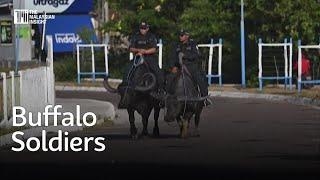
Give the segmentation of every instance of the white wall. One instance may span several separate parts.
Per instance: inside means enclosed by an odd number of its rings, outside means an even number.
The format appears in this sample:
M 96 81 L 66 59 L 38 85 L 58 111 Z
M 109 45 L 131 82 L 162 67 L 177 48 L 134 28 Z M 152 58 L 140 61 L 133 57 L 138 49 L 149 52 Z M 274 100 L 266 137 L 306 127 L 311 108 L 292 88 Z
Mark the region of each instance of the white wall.
M 47 36 L 48 48 L 48 52 L 47 65 L 42 67 L 38 67 L 33 69 L 30 69 L 19 71 L 19 77 L 15 77 L 16 81 L 12 81 L 12 77 L 5 80 L 6 87 L 11 87 L 6 89 L 7 98 L 4 99 L 5 102 L 0 102 L 0 103 L 8 105 L 4 109 L 7 113 L 9 117 L 12 116 L 12 106 L 17 105 L 21 106 L 25 108 L 27 112 L 31 112 L 35 115 L 39 112 L 43 112 L 46 105 L 54 105 L 55 103 L 54 73 L 53 70 L 53 53 L 52 38 Z M 0 122 L 0 127 L 12 127 L 12 119 L 5 119 Z M 12 87 L 15 90 L 12 93 Z M 15 103 L 12 103 L 12 98 Z M 35 116 L 33 116 L 33 118 L 38 118 Z

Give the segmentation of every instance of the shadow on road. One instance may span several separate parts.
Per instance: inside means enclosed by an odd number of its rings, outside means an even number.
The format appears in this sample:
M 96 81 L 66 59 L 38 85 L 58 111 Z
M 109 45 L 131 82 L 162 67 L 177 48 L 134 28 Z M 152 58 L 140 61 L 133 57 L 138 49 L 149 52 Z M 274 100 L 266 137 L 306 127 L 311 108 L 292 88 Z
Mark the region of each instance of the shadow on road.
M 180 136 L 176 134 L 162 134 L 158 137 L 156 137 L 151 134 L 147 135 L 149 136 L 145 136 L 139 135 L 137 140 L 142 140 L 151 139 L 155 140 L 160 139 L 158 140 L 165 139 L 180 139 Z M 128 134 L 98 134 L 100 135 L 95 135 L 95 137 L 104 137 L 109 140 L 133 140 L 131 136 Z

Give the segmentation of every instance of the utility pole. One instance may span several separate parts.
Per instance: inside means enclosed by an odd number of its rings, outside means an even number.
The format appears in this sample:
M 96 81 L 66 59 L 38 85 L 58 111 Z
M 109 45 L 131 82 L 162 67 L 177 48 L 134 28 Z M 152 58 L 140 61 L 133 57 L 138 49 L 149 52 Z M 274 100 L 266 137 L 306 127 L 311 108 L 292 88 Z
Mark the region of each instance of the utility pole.
M 247 87 L 246 86 L 246 79 L 245 75 L 246 77 L 245 64 L 245 37 L 244 20 L 244 4 L 243 0 L 241 0 L 241 26 L 240 24 L 241 28 L 241 67 L 242 79 L 242 83 L 241 83 L 243 88 Z
M 104 23 L 108 22 L 109 20 L 109 6 L 108 1 L 104 1 L 103 7 Z M 109 44 L 109 36 L 108 32 L 105 32 L 104 37 L 104 43 Z
M 97 23 L 98 31 L 98 40 L 100 44 L 102 41 L 102 34 L 100 29 L 101 25 L 102 13 L 102 4 L 101 6 L 102 0 L 98 0 L 97 3 L 97 21 L 98 25 Z

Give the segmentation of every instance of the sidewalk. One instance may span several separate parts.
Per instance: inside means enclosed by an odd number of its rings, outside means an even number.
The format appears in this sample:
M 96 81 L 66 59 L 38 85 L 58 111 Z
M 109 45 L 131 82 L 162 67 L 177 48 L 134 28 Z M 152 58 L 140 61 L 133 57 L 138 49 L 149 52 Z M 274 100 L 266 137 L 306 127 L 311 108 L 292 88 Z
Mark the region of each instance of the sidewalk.
M 300 95 L 295 89 L 289 90 L 285 90 L 284 87 L 274 87 L 270 86 L 266 87 L 261 91 L 257 88 L 241 88 L 240 85 L 231 84 L 227 84 L 222 86 L 223 87 L 213 85 L 209 87 L 209 94 L 214 97 L 218 97 L 241 98 L 255 98 L 268 100 L 273 101 L 284 101 L 288 103 L 299 105 L 303 105 L 312 106 L 320 110 L 320 88 L 316 87 L 308 90 L 303 90 Z M 105 88 L 103 87 L 101 82 L 94 82 L 96 83 L 89 82 L 85 82 L 79 85 L 75 83 L 56 83 L 56 90 L 61 91 L 87 91 L 102 92 L 106 92 Z M 118 84 L 115 82 L 110 82 L 114 85 Z

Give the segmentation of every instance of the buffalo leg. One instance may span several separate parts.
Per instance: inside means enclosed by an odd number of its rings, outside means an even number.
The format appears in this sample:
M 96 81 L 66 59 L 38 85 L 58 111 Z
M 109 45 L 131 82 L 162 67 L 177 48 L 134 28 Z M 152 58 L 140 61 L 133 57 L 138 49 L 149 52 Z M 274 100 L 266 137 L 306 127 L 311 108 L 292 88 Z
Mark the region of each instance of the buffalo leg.
M 181 120 L 180 130 L 180 134 L 181 138 L 187 138 L 187 134 L 188 130 L 187 131 L 188 127 L 188 120 L 184 119 Z
M 147 130 L 148 126 L 148 121 L 151 111 L 152 110 L 148 110 L 144 112 L 142 116 L 142 120 L 143 126 L 142 136 L 148 136 L 148 128 Z
M 197 110 L 195 114 L 195 131 L 194 136 L 199 137 L 200 135 L 199 126 L 200 120 L 200 116 L 203 108 L 202 104 L 198 103 Z
M 137 137 L 137 129 L 135 125 L 135 123 L 134 110 L 130 109 L 127 109 L 129 115 L 130 129 L 130 134 L 133 139 L 136 139 Z
M 194 136 L 199 137 L 200 136 L 199 127 L 200 117 L 200 113 L 196 113 L 195 116 L 195 129 Z
M 160 109 L 159 107 L 155 107 L 154 110 L 154 125 L 153 132 L 153 136 L 158 137 L 159 137 L 160 133 L 159 132 L 158 121 L 159 117 Z
M 190 125 L 190 121 L 193 116 L 193 113 L 192 112 L 188 112 L 185 114 L 184 121 L 185 125 L 183 126 L 186 126 L 184 130 L 186 135 L 186 136 L 190 136 L 190 132 L 189 129 Z
M 182 138 L 186 138 L 187 136 L 188 121 L 189 120 L 185 119 L 185 117 L 177 117 L 177 121 L 180 128 L 180 137 Z

